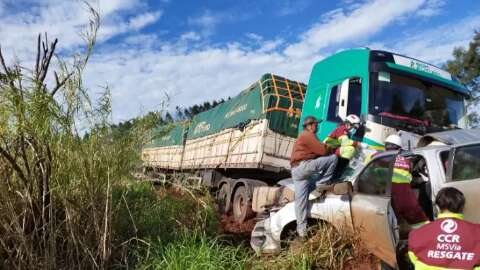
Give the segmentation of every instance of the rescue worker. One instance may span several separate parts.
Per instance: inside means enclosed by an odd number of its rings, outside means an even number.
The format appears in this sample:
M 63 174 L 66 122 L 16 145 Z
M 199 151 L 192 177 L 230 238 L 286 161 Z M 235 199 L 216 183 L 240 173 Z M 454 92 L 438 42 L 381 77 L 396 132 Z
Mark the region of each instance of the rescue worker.
M 307 222 L 308 198 L 310 192 L 314 190 L 317 185 L 328 184 L 334 172 L 337 161 L 336 155 L 332 154 L 332 149 L 325 144 L 319 141 L 316 134 L 319 121 L 314 116 L 307 116 L 304 120 L 303 124 L 304 130 L 298 137 L 294 144 L 290 162 L 291 164 L 291 172 L 294 184 L 295 200 L 295 212 L 297 223 L 297 233 L 303 240 L 306 236 Z
M 352 138 L 355 134 L 359 128 L 361 121 L 359 117 L 354 114 L 351 114 L 346 117 L 345 121 L 341 124 L 334 130 L 330 133 L 324 141 L 324 143 L 328 144 L 330 147 L 335 148 L 335 154 L 339 157 L 344 159 L 349 160 L 355 155 L 355 149 L 359 142 L 353 140 Z
M 355 134 L 359 128 L 361 121 L 359 117 L 353 114 L 351 114 L 346 117 L 345 121 L 341 124 L 334 130 L 325 138 L 324 143 L 335 149 L 335 153 L 338 157 L 338 162 L 333 176 L 335 179 L 340 178 L 349 164 L 350 160 L 355 156 L 356 152 L 356 147 L 358 146 L 359 142 L 352 139 Z
M 396 217 L 399 222 L 403 221 L 407 222 L 410 226 L 418 227 L 429 221 L 428 218 L 420 206 L 410 184 L 412 180 L 411 167 L 410 161 L 401 154 L 402 146 L 402 141 L 399 135 L 395 134 L 391 134 L 386 139 L 384 143 L 385 151 L 399 151 L 395 158 L 392 179 L 392 186 L 391 191 L 392 205 Z M 407 252 L 408 251 L 406 242 L 401 241 L 397 247 L 397 262 L 400 269 L 407 269 L 408 265 Z M 380 153 L 381 151 L 373 153 L 365 161 L 366 164 L 374 157 Z
M 398 151 L 402 148 L 402 144 L 400 136 L 396 134 L 390 134 L 386 139 L 384 144 L 385 150 L 386 151 Z M 384 152 L 382 151 L 377 151 L 368 156 L 367 157 L 364 162 L 366 164 L 370 162 L 374 157 L 380 153 Z
M 416 270 L 421 269 L 480 269 L 480 225 L 463 220 L 463 211 L 465 203 L 465 198 L 461 191 L 452 187 L 448 187 L 440 190 L 437 195 L 435 202 L 440 210 L 437 220 L 410 232 L 408 243 L 409 250 L 408 255 Z
M 387 150 L 398 150 L 399 152 L 395 158 L 393 169 L 391 194 L 392 202 L 392 206 L 397 219 L 402 219 L 414 228 L 422 225 L 429 221 L 428 218 L 420 206 L 416 197 L 411 187 L 412 176 L 411 172 L 412 168 L 411 161 L 401 153 L 401 138 L 395 134 L 387 137 L 385 145 Z

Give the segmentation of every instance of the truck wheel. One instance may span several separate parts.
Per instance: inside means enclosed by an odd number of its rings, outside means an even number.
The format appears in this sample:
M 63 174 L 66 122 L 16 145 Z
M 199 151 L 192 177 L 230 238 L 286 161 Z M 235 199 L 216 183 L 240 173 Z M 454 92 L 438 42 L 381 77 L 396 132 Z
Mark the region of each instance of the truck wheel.
M 244 186 L 240 186 L 236 191 L 234 196 L 233 207 L 233 213 L 235 221 L 241 223 L 253 216 L 253 213 L 251 201 L 249 201 L 248 196 L 247 190 Z
M 220 214 L 227 214 L 231 209 L 230 210 L 231 206 L 229 199 L 228 201 L 229 195 L 229 191 L 227 183 L 221 186 L 217 193 L 216 199 Z

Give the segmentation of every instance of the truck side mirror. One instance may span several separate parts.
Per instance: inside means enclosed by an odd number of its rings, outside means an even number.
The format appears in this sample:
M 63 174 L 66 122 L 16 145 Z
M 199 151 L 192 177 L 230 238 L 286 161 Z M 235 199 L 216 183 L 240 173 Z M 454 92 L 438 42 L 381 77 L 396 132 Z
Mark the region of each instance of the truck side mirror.
M 351 182 L 349 181 L 344 181 L 346 182 L 342 182 L 334 184 L 333 190 L 333 194 L 338 195 L 344 195 L 351 194 L 353 191 L 353 187 Z

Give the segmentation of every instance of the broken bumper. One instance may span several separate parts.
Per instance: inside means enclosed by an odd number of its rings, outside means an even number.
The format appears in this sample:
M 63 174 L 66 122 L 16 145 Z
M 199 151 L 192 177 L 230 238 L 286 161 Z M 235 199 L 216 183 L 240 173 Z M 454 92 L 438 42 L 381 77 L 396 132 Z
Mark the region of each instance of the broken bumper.
M 270 228 L 269 224 L 271 219 L 265 219 L 256 223 L 251 235 L 251 239 L 250 243 L 252 248 L 254 249 L 257 254 L 274 254 L 280 252 L 281 248 L 281 243 L 273 238 L 270 232 Z

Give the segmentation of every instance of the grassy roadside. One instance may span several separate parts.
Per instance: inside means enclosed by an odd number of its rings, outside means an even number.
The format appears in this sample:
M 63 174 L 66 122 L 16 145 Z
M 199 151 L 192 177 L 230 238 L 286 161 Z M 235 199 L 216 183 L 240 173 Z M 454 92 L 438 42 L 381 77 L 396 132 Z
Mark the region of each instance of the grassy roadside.
M 351 235 L 341 234 L 331 227 L 319 224 L 312 231 L 312 236 L 307 242 L 303 243 L 292 241 L 286 249 L 278 255 L 266 257 L 258 256 L 244 243 L 240 244 L 227 235 L 223 233 L 219 218 L 215 211 L 213 199 L 206 193 L 189 191 L 182 188 L 156 188 L 148 183 L 132 183 L 127 186 L 127 191 L 122 193 L 114 193 L 113 199 L 115 207 L 113 222 L 114 235 L 122 236 L 115 240 L 123 260 L 115 266 L 118 268 L 153 269 L 343 269 L 349 265 L 353 265 L 366 255 L 358 240 Z
M 117 249 L 119 257 L 124 259 L 116 264 L 116 268 L 132 267 L 136 269 L 245 269 L 247 260 L 252 254 L 249 250 L 231 245 L 224 241 L 221 235 L 221 228 L 211 197 L 202 193 L 193 192 L 179 188 L 155 189 L 150 183 L 130 183 L 125 189 L 114 193 L 113 200 L 115 207 L 113 221 L 113 231 L 118 237 L 115 241 L 118 245 Z

